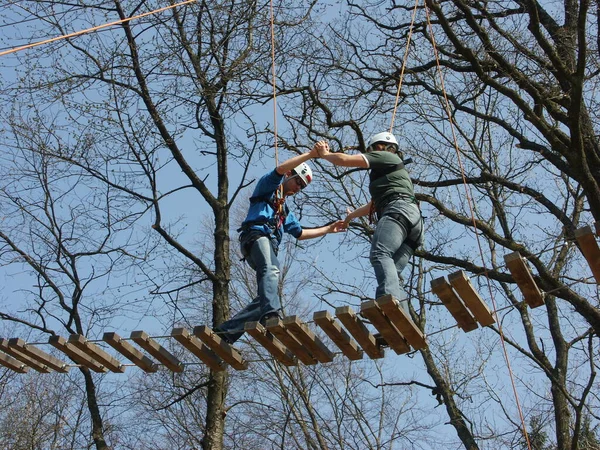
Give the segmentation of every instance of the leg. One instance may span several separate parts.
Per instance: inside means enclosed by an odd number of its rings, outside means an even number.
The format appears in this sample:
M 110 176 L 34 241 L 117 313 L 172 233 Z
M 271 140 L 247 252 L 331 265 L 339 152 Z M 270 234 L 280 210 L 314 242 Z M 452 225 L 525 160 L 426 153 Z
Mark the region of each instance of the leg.
M 394 255 L 394 259 L 399 281 L 399 289 L 401 293 L 401 297 L 398 297 L 401 307 L 408 313 L 408 296 L 403 287 L 403 282 L 401 274 L 404 269 L 407 265 L 410 258 L 414 255 L 415 249 L 417 247 L 423 243 L 423 222 L 421 217 L 419 216 L 416 224 L 412 226 L 408 237 Z M 413 245 L 408 244 L 409 240 Z
M 403 244 L 394 256 L 396 271 L 398 278 L 398 289 L 400 293 L 396 299 L 400 302 L 400 306 L 408 313 L 408 295 L 403 287 L 403 283 L 401 274 L 404 269 L 408 263 L 409 259 L 413 256 L 414 252 L 413 248 L 405 244 Z
M 258 288 L 258 295 L 253 301 L 240 311 L 233 317 L 215 329 L 221 337 L 232 343 L 238 340 L 243 334 L 244 325 L 246 322 L 259 321 L 265 314 L 278 311 L 281 307 L 278 291 L 279 273 L 279 263 L 271 245 L 270 240 L 266 237 L 261 237 L 254 242 L 247 258 L 247 262 L 256 272 L 256 276 Z
M 271 312 L 275 312 L 281 309 L 281 304 L 279 296 L 279 277 L 280 271 L 279 266 L 279 262 L 271 244 L 270 238 L 262 237 L 256 241 L 252 247 L 248 261 L 251 267 L 256 271 L 256 275 L 258 290 L 258 297 L 260 304 L 260 310 L 261 316 Z
M 376 298 L 386 294 L 390 294 L 398 299 L 407 297 L 402 295 L 400 288 L 398 273 L 394 257 L 401 247 L 406 237 L 406 231 L 400 223 L 391 217 L 384 215 L 378 222 L 371 244 L 370 261 L 374 269 L 375 275 L 377 281 Z

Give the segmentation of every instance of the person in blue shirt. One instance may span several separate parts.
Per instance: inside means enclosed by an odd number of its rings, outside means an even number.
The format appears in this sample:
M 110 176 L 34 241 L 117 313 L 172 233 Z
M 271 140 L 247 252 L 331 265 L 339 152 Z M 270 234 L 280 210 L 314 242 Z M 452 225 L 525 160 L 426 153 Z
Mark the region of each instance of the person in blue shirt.
M 268 319 L 279 316 L 281 305 L 278 289 L 280 266 L 277 257 L 278 251 L 284 232 L 290 234 L 299 240 L 310 239 L 345 230 L 344 221 L 340 220 L 325 226 L 314 228 L 303 228 L 294 214 L 285 203 L 285 198 L 294 195 L 307 186 L 313 179 L 312 170 L 305 161 L 318 157 L 319 151 L 327 146 L 326 141 L 320 141 L 308 152 L 291 158 L 280 164 L 272 171 L 263 176 L 258 182 L 250 199 L 250 205 L 247 216 L 240 226 L 240 244 L 242 253 L 246 261 L 256 272 L 258 295 L 252 302 L 230 319 L 214 328 L 218 335 L 227 342 L 231 344 L 235 342 L 243 335 L 245 322 L 259 321 L 264 324 Z
M 366 153 L 351 155 L 338 152 L 330 153 L 328 145 L 319 147 L 319 157 L 339 166 L 369 169 L 369 191 L 371 195 L 371 201 L 353 211 L 349 211 L 345 221 L 346 226 L 355 218 L 368 215 L 377 216 L 378 220 L 371 243 L 370 260 L 374 270 L 377 283 L 376 298 L 390 294 L 399 301 L 401 306 L 407 311 L 408 296 L 400 283 L 401 273 L 416 250 L 422 244 L 424 236 L 423 222 L 419 206 L 414 194 L 413 184 L 403 162 L 395 136 L 387 131 L 373 135 L 368 141 Z

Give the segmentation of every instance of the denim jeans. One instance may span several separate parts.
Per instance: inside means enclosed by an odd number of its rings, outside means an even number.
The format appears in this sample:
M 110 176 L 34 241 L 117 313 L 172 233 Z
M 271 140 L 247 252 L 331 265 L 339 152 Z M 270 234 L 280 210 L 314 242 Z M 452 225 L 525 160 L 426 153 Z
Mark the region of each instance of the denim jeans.
M 376 298 L 386 294 L 390 294 L 397 299 L 404 310 L 408 311 L 408 297 L 400 282 L 401 278 L 400 274 L 406 266 L 410 258 L 414 253 L 413 248 L 406 243 L 407 237 L 420 245 L 423 241 L 423 223 L 418 205 L 402 199 L 398 199 L 386 205 L 377 224 L 376 229 L 371 242 L 370 261 L 373 266 L 377 283 Z M 403 224 L 387 214 L 401 214 L 408 220 L 412 227 L 408 233 Z
M 236 341 L 243 335 L 245 322 L 259 321 L 265 314 L 278 311 L 281 307 L 278 290 L 279 276 L 280 270 L 277 256 L 268 237 L 262 236 L 257 239 L 251 246 L 245 260 L 256 272 L 256 277 L 258 289 L 258 295 L 253 301 L 240 311 L 233 317 L 216 328 L 217 333 L 222 337 L 232 343 Z

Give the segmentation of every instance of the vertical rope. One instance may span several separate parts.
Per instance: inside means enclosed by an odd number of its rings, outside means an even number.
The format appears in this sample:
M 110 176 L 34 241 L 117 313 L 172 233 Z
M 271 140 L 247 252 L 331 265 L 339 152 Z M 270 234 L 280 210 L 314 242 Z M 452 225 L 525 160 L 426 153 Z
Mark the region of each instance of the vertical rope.
M 276 167 L 278 164 L 278 149 L 277 114 L 277 106 L 276 83 L 276 75 L 275 52 L 275 43 L 274 20 L 274 11 L 273 0 L 270 0 L 270 22 L 271 44 L 272 73 L 273 104 L 274 112 L 273 110 L 274 126 L 274 139 L 275 157 Z
M 279 166 L 278 149 L 277 111 L 276 78 L 275 47 L 274 15 L 273 0 L 270 0 L 270 23 L 271 45 L 272 75 L 273 103 L 274 142 L 275 158 L 275 166 Z M 281 222 L 279 218 L 283 217 L 283 183 L 278 186 L 275 197 L 276 201 L 275 204 L 276 210 L 275 212 L 278 218 L 277 223 Z
M 444 79 L 442 72 L 430 17 L 429 8 L 427 7 L 426 0 L 424 0 L 428 27 L 429 29 L 439 77 L 447 114 L 453 138 L 454 145 L 458 160 L 472 221 L 483 267 L 485 267 L 485 260 L 474 213 L 473 202 L 470 189 L 468 185 L 462 160 L 451 112 L 450 105 L 445 88 Z M 508 370 L 514 395 L 522 426 L 524 436 L 529 450 L 531 450 L 531 446 L 523 413 L 520 403 L 515 381 L 503 333 L 501 322 L 498 318 L 496 302 L 491 286 L 491 281 L 486 270 L 486 277 L 495 317 L 497 323 L 504 356 Z
M 406 47 L 400 74 L 394 107 L 391 120 L 389 132 L 393 134 L 393 129 L 401 90 L 405 68 L 407 60 L 413 29 L 415 19 L 419 0 L 415 0 L 415 5 L 413 11 Z

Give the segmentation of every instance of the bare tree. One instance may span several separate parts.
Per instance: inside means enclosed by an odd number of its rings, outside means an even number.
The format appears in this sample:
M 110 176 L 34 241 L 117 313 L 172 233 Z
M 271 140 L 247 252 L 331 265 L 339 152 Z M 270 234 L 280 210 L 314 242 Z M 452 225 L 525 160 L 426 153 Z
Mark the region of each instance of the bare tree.
M 539 376 L 531 380 L 515 375 L 526 392 L 525 416 L 553 413 L 553 440 L 559 449 L 576 448 L 581 437 L 582 411 L 591 412 L 597 418 L 595 336 L 600 328 L 597 291 L 590 272 L 575 243 L 574 232 L 581 225 L 598 219 L 598 122 L 595 91 L 597 80 L 598 52 L 594 32 L 599 24 L 588 2 L 568 2 L 561 7 L 528 2 L 501 4 L 450 1 L 441 3 L 427 2 L 427 11 L 419 7 L 416 24 L 411 28 L 412 6 L 380 2 L 348 2 L 347 15 L 329 23 L 329 32 L 316 31 L 313 46 L 306 47 L 303 70 L 294 71 L 281 87 L 281 94 L 287 94 L 286 113 L 298 136 L 324 136 L 337 144 L 339 151 L 364 151 L 366 135 L 389 128 L 401 72 L 404 76 L 394 130 L 400 137 L 404 153 L 415 161 L 410 167 L 426 219 L 427 241 L 407 281 L 415 298 L 413 316 L 429 333 L 428 323 L 438 320 L 433 308 L 439 304 L 422 281 L 459 269 L 472 273 L 487 300 L 507 311 L 497 316 L 504 326 L 503 339 L 511 349 L 509 357 L 527 360 L 521 371 L 533 367 Z M 495 439 L 503 445 L 514 445 L 524 431 L 513 406 L 491 383 L 484 388 L 505 413 L 512 442 L 499 437 L 507 430 L 493 427 L 469 414 L 467 385 L 477 391 L 477 375 L 487 374 L 478 364 L 464 373 L 455 360 L 441 370 L 436 336 L 430 336 L 430 350 L 422 351 L 423 361 L 460 440 L 466 448 L 477 448 L 484 439 Z M 319 203 L 329 217 L 340 215 L 340 203 L 353 207 L 365 203 L 364 180 L 355 172 L 322 165 L 331 177 Z M 527 309 L 501 256 L 517 250 L 534 268 L 535 280 L 545 293 L 544 313 Z M 360 302 L 365 288 L 351 289 L 333 278 L 326 286 L 330 297 L 346 291 Z M 369 223 L 361 222 L 353 226 L 361 246 L 370 237 Z M 410 30 L 412 34 L 406 67 L 402 67 Z M 542 400 L 534 397 L 542 389 L 549 393 Z M 348 264 L 359 265 L 348 257 Z
M 24 154 L 22 161 L 39 160 L 66 175 L 42 186 L 42 190 L 64 189 L 61 198 L 67 217 L 72 194 L 86 200 L 104 200 L 81 211 L 73 210 L 70 219 L 58 220 L 45 208 L 51 195 L 36 196 L 36 205 L 23 204 L 8 185 L 5 194 L 12 201 L 11 222 L 4 222 L 3 255 L 7 264 L 27 264 L 39 275 L 44 290 L 52 290 L 52 298 L 45 298 L 43 291 L 31 296 L 37 312 L 35 320 L 27 320 L 15 310 L 5 317 L 48 334 L 55 330 L 45 325 L 50 315 L 69 331 L 92 335 L 98 333 L 106 318 L 124 306 L 117 292 L 106 296 L 107 305 L 99 305 L 86 294 L 99 277 L 112 277 L 121 261 L 133 264 L 137 288 L 151 289 L 161 299 L 143 305 L 175 321 L 174 298 L 188 299 L 196 294 L 195 286 L 209 284 L 210 295 L 201 299 L 200 310 L 210 311 L 210 322 L 216 326 L 229 316 L 230 252 L 230 210 L 240 188 L 253 181 L 254 174 L 246 176 L 261 145 L 272 146 L 271 135 L 262 140 L 263 118 L 253 119 L 253 107 L 271 99 L 270 87 L 262 82 L 270 71 L 270 31 L 268 5 L 245 0 L 230 2 L 197 2 L 135 20 L 127 19 L 151 10 L 161 2 L 132 3 L 115 0 L 107 4 L 66 4 L 54 1 L 34 0 L 18 4 L 19 13 L 39 26 L 30 37 L 31 42 L 41 34 L 60 35 L 76 30 L 80 25 L 122 21 L 119 26 L 105 33 L 93 33 L 40 47 L 34 55 L 16 54 L 16 80 L 2 92 L 7 111 L 4 123 L 12 128 L 4 141 Z M 205 411 L 194 419 L 203 421 L 201 444 L 204 449 L 222 448 L 225 423 L 224 404 L 227 394 L 227 373 L 203 373 L 199 382 L 205 395 Z M 37 261 L 22 242 L 33 236 L 18 216 L 23 212 L 29 222 L 36 222 L 34 208 L 45 212 L 51 225 L 43 243 L 55 253 Z M 211 253 L 195 248 L 194 234 L 205 231 L 191 224 L 192 232 L 185 233 L 187 225 L 180 216 L 190 221 L 196 209 L 210 212 L 213 221 Z M 95 406 L 93 377 L 86 378 L 97 448 L 106 447 L 101 415 Z M 280 32 L 302 24 L 307 8 L 285 9 L 277 28 Z M 50 260 L 55 256 L 72 290 L 67 301 L 61 284 L 52 279 Z M 70 249 L 74 235 L 63 236 L 64 224 L 81 227 L 77 237 L 86 251 Z M 90 252 L 110 260 L 101 270 L 95 262 L 81 269 L 77 258 L 89 260 Z M 84 236 L 84 230 L 103 230 L 104 236 Z M 74 187 L 77 180 L 88 191 L 82 194 Z M 140 320 L 139 311 L 132 313 L 133 320 Z M 83 224 L 83 212 L 92 217 Z M 43 178 L 45 168 L 35 171 Z

